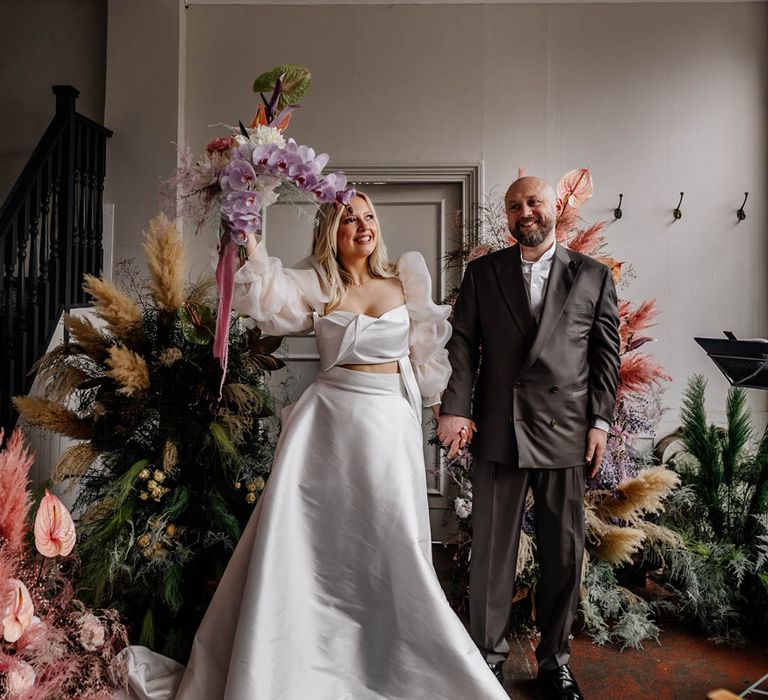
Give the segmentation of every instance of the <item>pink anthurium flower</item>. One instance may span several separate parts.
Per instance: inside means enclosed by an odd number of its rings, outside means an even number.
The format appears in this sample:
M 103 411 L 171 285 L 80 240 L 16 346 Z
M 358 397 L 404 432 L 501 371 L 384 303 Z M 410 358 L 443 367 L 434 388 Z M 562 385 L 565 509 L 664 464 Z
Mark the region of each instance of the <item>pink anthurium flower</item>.
M 5 594 L 0 601 L 0 624 L 3 630 L 3 637 L 6 642 L 13 643 L 19 639 L 32 621 L 34 609 L 29 592 L 24 583 L 17 579 L 9 579 Z
M 45 557 L 66 556 L 73 550 L 76 538 L 75 525 L 69 512 L 57 496 L 52 494 L 46 489 L 45 495 L 41 502 L 35 519 L 34 530 L 36 549 Z
M 587 168 L 580 168 L 569 171 L 562 177 L 557 186 L 557 196 L 563 207 L 567 206 L 578 208 L 587 202 L 593 194 L 593 185 L 590 172 Z

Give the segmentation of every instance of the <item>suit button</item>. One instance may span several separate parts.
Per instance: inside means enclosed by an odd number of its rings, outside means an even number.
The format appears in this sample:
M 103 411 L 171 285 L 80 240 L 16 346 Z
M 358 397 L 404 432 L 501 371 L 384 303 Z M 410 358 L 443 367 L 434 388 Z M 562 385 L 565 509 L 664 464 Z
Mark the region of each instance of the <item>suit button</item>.
M 557 422 L 555 419 L 551 419 L 549 422 L 550 427 L 554 428 L 557 426 Z
M 556 385 L 551 388 L 551 392 L 553 393 L 557 393 L 560 391 L 560 387 Z
M 516 381 L 513 386 L 516 390 L 517 389 L 521 388 L 522 384 L 522 382 L 518 381 Z
M 509 416 L 508 418 L 508 422 L 512 423 L 514 422 L 514 418 L 513 416 Z

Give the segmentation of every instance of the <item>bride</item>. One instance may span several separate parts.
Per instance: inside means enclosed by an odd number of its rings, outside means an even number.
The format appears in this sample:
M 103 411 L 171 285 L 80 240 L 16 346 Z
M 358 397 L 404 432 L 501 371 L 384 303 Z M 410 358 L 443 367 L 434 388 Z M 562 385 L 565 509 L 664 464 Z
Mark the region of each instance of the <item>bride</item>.
M 437 407 L 451 372 L 444 346 L 450 334 L 449 309 L 431 301 L 431 280 L 424 260 L 418 252 L 405 253 L 395 265 L 388 261 L 373 204 L 360 192 L 348 205 L 322 205 L 316 224 L 312 252 L 304 269 L 286 269 L 266 252 L 263 240 L 250 240 L 248 260 L 237 273 L 234 308 L 253 318 L 265 333 L 276 335 L 315 331 L 322 372 L 285 415 L 270 478 L 226 570 L 196 636 L 189 661 L 176 700 L 506 700 L 507 696 L 446 600 L 433 568 L 421 431 L 421 405 Z

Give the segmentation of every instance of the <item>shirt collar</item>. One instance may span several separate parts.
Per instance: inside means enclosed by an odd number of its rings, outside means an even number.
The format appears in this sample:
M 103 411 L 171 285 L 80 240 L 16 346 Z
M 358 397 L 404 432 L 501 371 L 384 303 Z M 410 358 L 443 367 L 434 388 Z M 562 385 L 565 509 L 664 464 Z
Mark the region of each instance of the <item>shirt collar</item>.
M 528 261 L 523 258 L 521 253 L 521 261 L 524 265 L 528 265 L 530 266 L 547 262 L 551 261 L 552 257 L 554 256 L 557 244 L 557 241 L 555 240 L 548 250 L 543 253 L 539 260 L 535 261 Z

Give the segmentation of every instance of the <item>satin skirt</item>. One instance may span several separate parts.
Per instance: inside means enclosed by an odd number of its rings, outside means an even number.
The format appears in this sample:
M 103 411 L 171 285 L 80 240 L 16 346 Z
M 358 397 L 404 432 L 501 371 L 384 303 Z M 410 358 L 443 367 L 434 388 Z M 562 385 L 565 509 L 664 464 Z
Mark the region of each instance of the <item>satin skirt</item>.
M 477 700 L 508 698 L 446 600 L 433 568 L 421 428 L 407 374 L 372 374 L 333 367 L 307 389 L 285 418 L 270 478 L 228 566 L 196 636 L 190 660 L 176 696 L 178 700 Z

